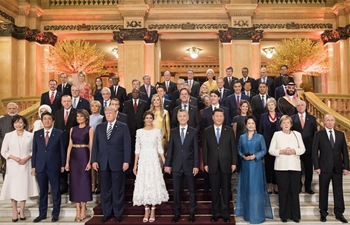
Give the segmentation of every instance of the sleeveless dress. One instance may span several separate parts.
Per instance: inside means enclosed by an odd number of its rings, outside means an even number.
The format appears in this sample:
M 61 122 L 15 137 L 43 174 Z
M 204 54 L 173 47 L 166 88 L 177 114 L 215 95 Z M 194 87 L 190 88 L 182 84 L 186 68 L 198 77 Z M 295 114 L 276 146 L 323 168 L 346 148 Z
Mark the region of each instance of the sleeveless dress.
M 160 163 L 158 157 L 158 153 L 163 154 L 164 151 L 162 147 L 162 135 L 159 129 L 146 130 L 142 129 L 138 129 L 136 133 L 136 137 L 135 154 L 139 154 L 138 168 L 135 182 L 135 186 L 133 196 L 133 204 L 138 206 L 143 205 L 156 205 L 168 201 L 169 197 L 165 184 Z
M 70 187 L 69 191 L 70 201 L 75 202 L 86 202 L 92 200 L 91 183 L 91 171 L 85 171 L 86 166 L 89 160 L 90 155 L 90 151 L 88 147 L 76 148 L 73 147 L 71 151 L 69 166 L 70 164 Z M 89 145 L 89 132 L 90 126 L 85 126 L 84 128 L 80 128 L 77 126 L 73 127 L 71 136 L 73 144 Z

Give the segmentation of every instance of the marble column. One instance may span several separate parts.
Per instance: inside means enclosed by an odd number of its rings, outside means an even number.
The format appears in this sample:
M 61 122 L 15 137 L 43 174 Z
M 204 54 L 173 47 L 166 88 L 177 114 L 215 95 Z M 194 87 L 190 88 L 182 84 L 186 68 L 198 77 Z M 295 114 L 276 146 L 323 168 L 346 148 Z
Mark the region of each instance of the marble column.
M 232 40 L 232 60 L 233 58 L 232 66 L 234 70 L 234 72 L 233 76 L 240 78 L 242 77 L 241 72 L 242 67 L 247 67 L 251 72 L 252 66 L 252 41 L 250 40 Z
M 349 77 L 350 71 L 350 64 L 349 66 L 350 58 L 349 56 L 350 52 L 350 38 L 349 38 L 345 40 L 340 40 L 339 43 L 340 56 L 339 56 L 341 60 L 339 61 L 340 67 L 340 92 L 338 93 L 343 94 L 349 94 L 350 87 L 349 89 L 350 81 Z
M 341 85 L 340 64 L 340 60 L 341 62 L 340 53 L 340 46 L 339 42 L 329 42 L 325 44 L 325 48 L 328 50 L 329 62 L 330 71 L 329 72 L 327 77 L 326 75 L 326 84 L 322 84 L 322 93 L 329 93 L 336 94 L 340 93 L 341 89 Z
M 226 68 L 233 65 L 232 50 L 232 43 L 220 43 L 219 49 L 219 53 L 220 57 L 219 57 L 220 75 L 221 77 L 225 77 L 226 75 Z

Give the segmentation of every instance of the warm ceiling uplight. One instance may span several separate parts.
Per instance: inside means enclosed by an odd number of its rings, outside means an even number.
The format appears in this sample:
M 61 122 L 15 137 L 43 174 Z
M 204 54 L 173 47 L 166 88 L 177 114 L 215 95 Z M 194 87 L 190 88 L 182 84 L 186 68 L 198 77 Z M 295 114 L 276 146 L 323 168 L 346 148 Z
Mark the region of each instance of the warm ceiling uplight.
M 191 58 L 196 59 L 198 56 L 200 51 L 201 52 L 202 50 L 204 50 L 196 47 L 192 47 L 185 50 L 188 51 L 190 54 Z
M 270 58 L 274 57 L 273 56 L 276 52 L 276 48 L 274 47 L 269 47 L 267 48 L 263 48 L 262 50 L 265 56 L 270 59 Z
M 112 52 L 112 53 L 118 60 L 119 55 L 118 54 L 118 48 L 116 47 L 114 47 L 111 52 Z

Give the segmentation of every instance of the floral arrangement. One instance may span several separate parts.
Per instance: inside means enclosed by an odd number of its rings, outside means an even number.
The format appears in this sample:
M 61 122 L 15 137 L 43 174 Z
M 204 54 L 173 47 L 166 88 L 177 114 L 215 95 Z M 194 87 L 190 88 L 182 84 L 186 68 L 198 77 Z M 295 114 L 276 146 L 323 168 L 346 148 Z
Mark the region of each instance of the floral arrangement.
M 56 43 L 55 47 L 51 47 L 49 52 L 47 56 L 45 57 L 43 65 L 46 72 L 52 72 L 58 74 L 63 72 L 69 74 L 73 74 L 82 71 L 89 75 L 96 74 L 101 74 L 105 73 L 104 65 L 105 61 L 104 59 L 105 53 L 96 50 L 96 45 L 90 45 L 90 43 L 84 40 L 77 40 L 71 41 L 67 40 L 63 40 Z
M 289 39 L 283 39 L 281 45 L 276 46 L 276 52 L 274 56 L 272 61 L 267 64 L 269 71 L 273 73 L 279 73 L 281 65 L 288 65 L 289 71 L 294 72 L 302 72 L 307 75 L 317 76 L 328 72 L 329 70 L 328 52 L 325 50 L 323 45 L 319 42 L 312 41 L 306 37 L 305 39 L 299 38 L 293 38 Z

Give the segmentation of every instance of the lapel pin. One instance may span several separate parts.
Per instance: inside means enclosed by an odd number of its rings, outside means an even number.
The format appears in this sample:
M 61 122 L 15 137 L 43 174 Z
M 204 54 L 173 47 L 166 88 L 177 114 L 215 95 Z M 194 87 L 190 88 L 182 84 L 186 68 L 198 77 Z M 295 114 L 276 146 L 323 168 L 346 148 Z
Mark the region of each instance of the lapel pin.
M 186 134 L 189 134 L 189 132 L 186 132 Z
M 42 135 L 39 136 L 42 137 Z

